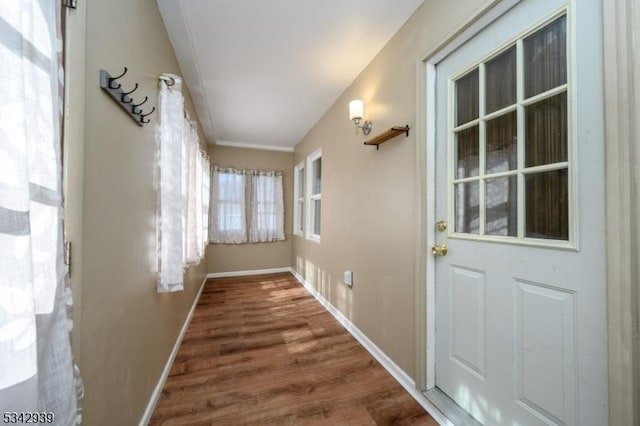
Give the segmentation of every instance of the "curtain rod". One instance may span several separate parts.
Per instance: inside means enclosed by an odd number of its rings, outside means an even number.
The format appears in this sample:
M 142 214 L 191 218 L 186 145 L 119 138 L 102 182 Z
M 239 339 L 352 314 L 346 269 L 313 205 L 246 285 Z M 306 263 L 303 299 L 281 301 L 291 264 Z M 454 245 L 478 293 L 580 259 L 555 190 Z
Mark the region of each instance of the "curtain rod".
M 174 86 L 176 82 L 174 77 L 168 76 L 163 74 L 158 77 L 158 80 L 165 81 L 168 87 Z M 186 110 L 187 109 L 183 109 L 183 114 L 184 118 L 185 118 L 191 122 L 191 118 Z
M 163 75 L 162 75 L 158 77 L 158 79 L 166 82 L 168 86 L 172 86 L 175 85 L 176 82 L 174 78 L 169 76 Z

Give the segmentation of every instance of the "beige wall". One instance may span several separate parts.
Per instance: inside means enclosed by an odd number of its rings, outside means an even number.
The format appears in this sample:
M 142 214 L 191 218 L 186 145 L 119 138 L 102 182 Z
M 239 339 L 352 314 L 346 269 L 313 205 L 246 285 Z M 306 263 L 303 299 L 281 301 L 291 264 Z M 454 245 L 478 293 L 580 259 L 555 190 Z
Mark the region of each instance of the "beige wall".
M 283 182 L 284 188 L 285 220 L 285 241 L 264 243 L 232 245 L 228 244 L 209 244 L 207 259 L 209 273 L 252 270 L 287 267 L 291 266 L 290 262 L 292 251 L 292 207 L 293 185 L 293 153 L 239 148 L 222 146 L 209 146 L 209 154 L 213 165 L 232 167 L 242 169 L 276 170 L 284 172 Z
M 296 148 L 294 164 L 318 148 L 322 148 L 323 161 L 322 234 L 319 244 L 294 236 L 294 253 L 292 261 L 297 270 L 406 372 L 415 378 L 415 308 L 416 250 L 416 225 L 419 199 L 417 195 L 416 143 L 417 63 L 424 55 L 441 43 L 486 1 L 470 0 L 457 1 L 454 8 L 445 0 L 426 1 L 329 110 Z M 354 135 L 354 127 L 348 118 L 348 100 L 360 97 L 365 103 L 365 118 L 373 121 L 372 137 L 393 126 L 409 124 L 412 130 L 409 137 L 399 136 L 380 146 L 380 150 L 362 144 L 366 137 Z M 354 285 L 352 291 L 342 284 L 343 272 L 348 269 L 354 271 Z
M 81 264 L 77 268 L 83 274 L 72 275 L 75 287 L 81 289 L 76 294 L 76 317 L 79 321 L 80 332 L 75 334 L 74 350 L 77 355 L 85 385 L 84 424 L 95 426 L 130 425 L 139 423 L 206 272 L 206 261 L 188 271 L 185 277 L 185 291 L 169 294 L 156 294 L 156 244 L 155 131 L 158 115 L 153 113 L 150 124 L 140 128 L 99 86 L 99 70 L 103 68 L 116 75 L 126 66 L 130 72 L 121 80 L 126 90 L 136 82 L 141 86 L 132 96 L 137 101 L 149 96 L 148 106 L 157 106 L 157 77 L 163 72 L 181 74 L 154 0 L 113 0 L 105 1 L 78 2 L 80 9 L 70 13 L 87 18 L 72 29 L 71 40 L 85 39 L 87 52 L 80 51 L 81 43 L 70 46 L 72 58 L 87 55 L 84 70 L 76 68 L 69 84 L 72 92 L 85 91 L 83 105 L 73 104 L 75 111 L 82 106 L 84 114 L 84 142 L 73 141 L 72 147 L 85 151 L 79 162 L 84 162 L 83 174 L 70 174 L 69 179 L 82 179 L 81 184 L 69 182 L 69 199 L 82 200 L 82 208 L 73 211 L 82 215 L 82 226 L 79 244 L 82 248 Z M 186 109 L 195 117 L 189 98 Z M 71 127 L 83 126 L 74 122 Z

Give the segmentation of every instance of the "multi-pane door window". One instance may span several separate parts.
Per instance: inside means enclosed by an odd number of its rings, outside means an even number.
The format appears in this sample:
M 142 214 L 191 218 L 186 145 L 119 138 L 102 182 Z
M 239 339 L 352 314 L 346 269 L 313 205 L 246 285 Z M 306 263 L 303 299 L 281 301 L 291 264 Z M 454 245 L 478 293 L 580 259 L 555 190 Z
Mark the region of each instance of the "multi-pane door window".
M 535 32 L 517 41 L 466 72 L 452 82 L 454 91 L 451 126 L 453 165 L 449 175 L 452 193 L 452 205 L 456 233 L 498 237 L 569 240 L 569 162 L 566 16 L 563 15 Z
M 307 185 L 307 212 L 308 210 L 306 237 L 313 240 L 319 241 L 321 232 L 322 177 L 322 162 L 321 151 L 319 150 L 309 156 L 307 160 L 307 168 L 308 172 Z
M 300 236 L 304 235 L 305 195 L 305 171 L 304 162 L 300 162 L 294 169 L 294 231 L 293 229 L 294 234 Z

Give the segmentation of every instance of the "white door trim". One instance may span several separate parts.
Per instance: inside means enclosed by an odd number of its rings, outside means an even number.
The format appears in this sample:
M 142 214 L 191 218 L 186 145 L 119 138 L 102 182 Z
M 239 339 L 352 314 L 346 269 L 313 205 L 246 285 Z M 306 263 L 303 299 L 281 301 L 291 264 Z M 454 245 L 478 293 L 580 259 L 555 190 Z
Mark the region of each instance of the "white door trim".
M 607 296 L 609 347 L 609 421 L 611 425 L 628 425 L 640 423 L 640 272 L 637 262 L 640 244 L 640 230 L 637 225 L 640 212 L 640 200 L 633 188 L 639 184 L 640 176 L 635 167 L 640 161 L 640 152 L 636 147 L 640 136 L 640 128 L 635 121 L 640 108 L 640 58 L 632 46 L 640 44 L 640 34 L 636 30 L 640 24 L 640 11 L 636 6 L 636 0 L 612 0 L 603 7 L 604 74 L 606 174 L 605 178 L 607 241 Z

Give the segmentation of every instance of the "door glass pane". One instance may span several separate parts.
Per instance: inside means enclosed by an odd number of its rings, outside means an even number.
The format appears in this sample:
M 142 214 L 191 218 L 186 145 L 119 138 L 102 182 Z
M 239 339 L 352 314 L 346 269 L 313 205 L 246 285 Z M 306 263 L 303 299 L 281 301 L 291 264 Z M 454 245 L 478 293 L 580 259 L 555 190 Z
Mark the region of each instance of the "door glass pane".
M 455 185 L 455 231 L 463 233 L 479 234 L 479 180 L 472 182 L 460 183 Z
M 568 227 L 568 207 L 569 203 L 568 196 L 568 169 L 562 169 L 547 172 L 525 175 L 525 190 L 526 230 L 526 237 L 567 240 L 569 236 Z
M 567 79 L 566 34 L 566 16 L 562 16 L 555 21 L 538 31 L 524 40 L 524 63 L 525 85 L 525 97 L 530 97 L 566 83 Z
M 485 197 L 486 195 L 485 210 L 486 221 L 485 228 L 486 235 L 517 236 L 517 175 L 509 176 L 486 180 Z
M 517 115 L 515 111 L 486 122 L 486 174 L 495 173 L 511 170 L 517 168 Z
M 456 140 L 456 178 L 462 178 L 474 176 L 478 176 L 479 172 L 479 126 L 473 126 L 473 127 L 460 131 L 455 134 Z
M 489 61 L 485 65 L 485 85 L 486 113 L 488 114 L 510 105 L 516 104 L 516 47 L 514 46 L 509 49 L 495 58 Z
M 567 94 L 565 92 L 526 107 L 525 118 L 526 135 L 525 146 L 525 165 L 529 167 L 567 161 Z
M 455 82 L 456 93 L 456 125 L 460 125 L 468 122 L 477 119 L 479 115 L 479 73 L 477 68 Z

